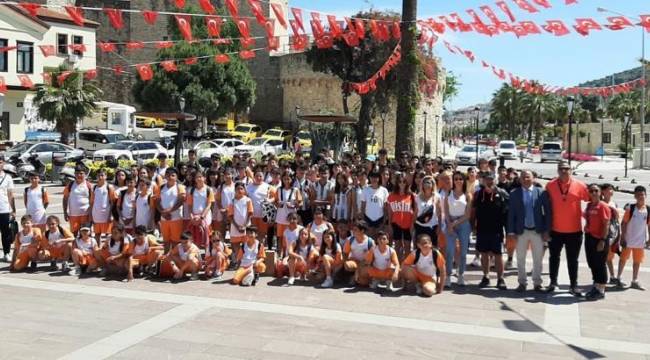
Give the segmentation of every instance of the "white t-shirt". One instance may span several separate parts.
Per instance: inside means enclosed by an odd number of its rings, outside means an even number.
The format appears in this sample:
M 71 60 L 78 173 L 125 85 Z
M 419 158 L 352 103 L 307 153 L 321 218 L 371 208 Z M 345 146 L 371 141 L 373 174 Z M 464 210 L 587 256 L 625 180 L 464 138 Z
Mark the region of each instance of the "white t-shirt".
M 234 198 L 235 192 L 235 184 L 234 182 L 229 185 L 223 184 L 216 191 L 220 191 L 220 201 L 221 209 L 227 209 L 232 202 Z M 219 208 L 215 205 L 213 208 L 214 219 L 219 222 L 226 220 L 223 215 Z
M 245 235 L 245 231 L 241 233 L 235 223 L 245 227 L 250 225 L 250 218 L 247 223 L 248 208 L 248 204 L 252 200 L 245 196 L 241 196 L 243 197 L 239 199 L 234 199 L 232 204 L 233 208 L 233 219 L 234 221 L 231 225 L 230 229 L 230 233 L 231 237 L 240 237 Z
M 247 194 L 250 198 L 253 204 L 253 217 L 260 218 L 263 216 L 262 211 L 262 203 L 268 196 L 270 192 L 272 187 L 267 183 L 263 183 L 259 185 L 252 183 L 254 184 L 249 184 L 246 188 L 247 190 Z
M 38 225 L 42 225 L 46 223 L 47 214 L 44 206 L 43 197 L 43 189 L 41 185 L 36 186 L 38 187 L 32 189 L 31 187 L 26 189 L 27 204 L 26 211 L 32 218 L 33 224 Z
M 373 261 L 372 266 L 380 270 L 385 270 L 391 268 L 392 265 L 391 258 L 393 250 L 389 246 L 383 254 L 379 249 L 379 246 L 375 246 L 372 251 L 373 251 Z
M 104 186 L 95 186 L 94 191 L 94 199 L 92 211 L 92 215 L 93 223 L 100 224 L 108 223 L 110 221 L 111 211 L 111 203 L 109 197 L 109 191 L 108 184 L 104 184 Z
M 135 202 L 136 212 L 135 225 L 138 226 L 142 225 L 148 228 L 152 228 L 152 212 L 151 205 L 149 201 L 151 194 L 141 195 L 139 192 L 136 198 Z
M 415 196 L 416 203 L 418 211 L 416 215 L 416 219 L 423 214 L 430 208 L 433 207 L 433 214 L 430 220 L 426 223 L 422 223 L 416 220 L 416 224 L 426 227 L 433 227 L 438 225 L 437 209 L 436 208 L 435 201 L 437 198 L 437 194 L 433 193 L 435 194 L 427 200 L 423 200 L 420 195 Z
M 328 200 L 329 193 L 333 191 L 335 186 L 334 182 L 331 180 L 329 180 L 323 185 L 318 181 L 313 184 L 313 189 L 315 193 L 315 200 L 324 201 Z
M 210 205 L 208 202 L 208 186 L 204 185 L 202 189 L 193 188 L 193 194 L 188 194 L 188 196 L 193 196 L 191 213 L 195 215 L 201 215 L 206 208 L 206 207 Z M 211 212 L 208 212 L 207 216 L 206 216 L 205 220 L 209 225 L 212 221 Z
M 304 226 L 298 225 L 295 230 L 291 230 L 288 226 L 284 231 L 283 235 L 287 245 L 287 251 L 292 245 L 292 244 L 296 242 L 299 236 L 300 231 L 304 228 L 302 227 Z
M 625 239 L 627 243 L 627 247 L 632 248 L 645 248 L 645 243 L 648 239 L 648 215 L 647 210 L 644 206 L 642 209 L 636 208 L 633 213 L 631 218 L 626 227 Z M 632 206 L 637 206 L 633 204 Z
M 124 195 L 120 194 L 120 198 L 122 199 L 121 207 L 122 217 L 128 219 L 133 218 L 136 202 L 137 191 L 134 191 L 130 193 L 125 193 Z M 121 191 L 127 191 L 126 189 Z M 132 222 L 131 225 L 132 227 Z
M 365 203 L 365 214 L 370 220 L 374 221 L 378 220 L 384 216 L 384 207 L 386 202 L 389 195 L 387 189 L 380 185 L 376 190 L 370 186 L 368 186 L 363 189 L 363 200 Z
M 179 194 L 179 190 L 181 185 L 177 184 L 171 187 L 165 184 L 161 187 L 160 194 L 160 206 L 164 209 L 169 209 L 173 207 L 176 203 L 178 199 Z M 168 221 L 178 220 L 182 220 L 182 206 L 177 209 L 171 213 L 171 217 Z M 161 221 L 166 221 L 168 220 L 163 218 Z
M 311 223 L 309 228 L 310 232 L 315 238 L 315 246 L 320 248 L 320 247 L 322 243 L 323 234 L 329 229 L 328 223 L 324 221 L 321 225 L 318 225 L 314 223 Z
M 448 207 L 449 215 L 452 217 L 460 217 L 464 216 L 466 209 L 467 205 L 467 199 L 465 194 L 461 194 L 457 199 L 453 191 L 446 197 Z
M 88 211 L 90 207 L 90 190 L 88 184 L 85 181 L 80 184 L 79 185 L 76 181 L 71 184 L 68 201 L 69 203 L 68 214 L 71 216 L 82 216 L 87 215 Z
M 421 254 L 416 264 L 415 265 L 418 272 L 425 275 L 433 277 L 437 276 L 436 275 L 436 269 L 433 263 L 433 250 L 429 255 L 425 256 L 426 255 Z
M 297 206 L 296 208 L 297 203 L 296 199 L 300 190 L 294 188 L 286 189 L 283 187 L 277 190 L 277 195 L 279 200 L 282 204 L 278 206 L 276 218 L 276 223 L 286 225 L 289 223 L 287 218 L 289 214 L 296 212 Z M 291 208 L 288 205 L 290 203 L 295 207 Z
M 12 212 L 12 209 L 10 205 L 9 200 L 8 193 L 13 192 L 14 186 L 12 177 L 8 174 L 1 172 L 0 175 L 0 213 L 6 214 Z

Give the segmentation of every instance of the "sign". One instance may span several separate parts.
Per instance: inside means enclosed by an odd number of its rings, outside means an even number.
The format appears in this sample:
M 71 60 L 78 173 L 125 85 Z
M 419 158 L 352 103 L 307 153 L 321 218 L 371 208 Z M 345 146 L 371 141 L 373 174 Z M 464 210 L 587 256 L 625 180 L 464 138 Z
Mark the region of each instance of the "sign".
M 604 156 L 604 150 L 602 146 L 596 149 L 595 155 L 598 156 Z

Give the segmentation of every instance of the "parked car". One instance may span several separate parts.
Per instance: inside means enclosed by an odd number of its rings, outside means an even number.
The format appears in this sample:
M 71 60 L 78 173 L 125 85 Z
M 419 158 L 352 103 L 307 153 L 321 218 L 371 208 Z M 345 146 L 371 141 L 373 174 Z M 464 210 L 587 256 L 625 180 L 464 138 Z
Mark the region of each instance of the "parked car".
M 77 148 L 84 151 L 85 156 L 90 157 L 98 150 L 109 148 L 114 144 L 128 139 L 124 135 L 114 130 L 100 129 L 82 129 L 77 132 Z
M 477 161 L 476 156 L 476 145 L 465 145 L 461 150 L 457 152 L 455 160 L 460 165 L 476 165 Z M 483 145 L 479 145 L 478 152 L 479 150 L 479 157 L 481 158 L 490 159 L 492 151 Z
M 29 141 L 20 143 L 10 148 L 6 151 L 4 153 L 5 158 L 8 159 L 16 155 L 23 161 L 26 162 L 29 157 L 33 154 L 37 154 L 38 158 L 44 163 L 51 163 L 52 159 L 53 153 L 64 153 L 66 161 L 74 161 L 83 158 L 84 154 L 83 150 L 77 149 L 70 146 L 55 142 L 33 142 Z
M 236 146 L 244 145 L 246 144 L 242 141 L 238 139 L 224 138 L 221 139 L 217 139 L 211 140 L 214 142 L 219 145 L 223 147 L 225 152 L 226 152 L 226 155 L 231 156 L 234 154 Z
M 244 145 L 240 145 L 235 147 L 235 152 L 241 154 L 248 153 L 254 156 L 258 154 L 266 154 L 270 153 L 275 154 L 282 150 L 284 142 L 282 140 L 274 139 L 268 139 L 259 137 L 253 139 Z
M 541 150 L 541 162 L 550 161 L 558 161 L 562 160 L 562 153 L 563 151 L 561 142 L 543 142 Z
M 166 124 L 166 122 L 162 119 L 150 117 L 138 116 L 136 114 L 135 118 L 136 124 L 137 127 L 150 128 L 164 128 Z
M 279 128 L 273 128 L 266 130 L 261 136 L 261 137 L 269 139 L 279 139 L 289 143 L 292 141 L 292 136 L 290 131 Z
M 201 139 L 204 140 L 225 139 L 228 139 L 232 137 L 231 132 L 227 131 L 212 129 L 207 132 L 201 136 Z
M 195 145 L 193 149 L 196 151 L 197 158 L 201 159 L 204 158 L 209 158 L 213 154 L 218 154 L 222 156 L 227 155 L 227 151 L 225 147 L 213 141 L 201 141 Z
M 300 130 L 295 134 L 296 141 L 300 146 L 303 152 L 307 152 L 311 151 L 312 146 L 312 141 L 310 132 L 306 130 Z
M 256 125 L 248 123 L 244 123 L 246 124 L 241 124 L 237 125 L 233 131 L 231 132 L 231 136 L 239 139 L 245 142 L 248 142 L 255 138 L 259 136 L 261 132 L 261 128 Z
M 502 157 L 508 159 L 516 159 L 517 155 L 518 155 L 515 141 L 503 140 L 498 143 L 496 148 L 495 153 L 497 157 Z
M 155 159 L 159 153 L 165 153 L 168 151 L 160 143 L 153 141 L 121 141 L 121 142 L 114 144 L 109 148 L 95 151 L 93 155 L 93 160 L 98 161 L 106 160 L 110 158 L 120 160 L 142 160 Z

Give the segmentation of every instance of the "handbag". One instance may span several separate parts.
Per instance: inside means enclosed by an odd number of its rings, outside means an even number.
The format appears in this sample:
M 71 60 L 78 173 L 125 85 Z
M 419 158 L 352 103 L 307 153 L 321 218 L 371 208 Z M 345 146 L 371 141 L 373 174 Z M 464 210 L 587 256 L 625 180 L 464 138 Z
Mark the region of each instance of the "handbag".
M 428 223 L 431 219 L 433 216 L 434 209 L 433 206 L 427 206 L 422 214 L 417 217 L 417 222 L 424 224 Z

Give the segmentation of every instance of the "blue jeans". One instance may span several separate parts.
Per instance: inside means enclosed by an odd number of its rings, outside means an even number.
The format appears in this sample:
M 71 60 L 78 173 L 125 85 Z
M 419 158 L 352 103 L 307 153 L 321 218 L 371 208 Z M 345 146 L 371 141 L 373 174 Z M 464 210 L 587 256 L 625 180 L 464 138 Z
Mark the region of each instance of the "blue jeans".
M 466 263 L 466 257 L 468 250 L 471 233 L 471 227 L 469 221 L 465 221 L 456 226 L 454 230 L 448 228 L 446 235 L 447 240 L 446 247 L 446 264 L 447 276 L 451 275 L 455 256 L 456 246 L 456 239 L 460 240 L 460 257 L 458 267 L 458 276 L 464 274 Z

